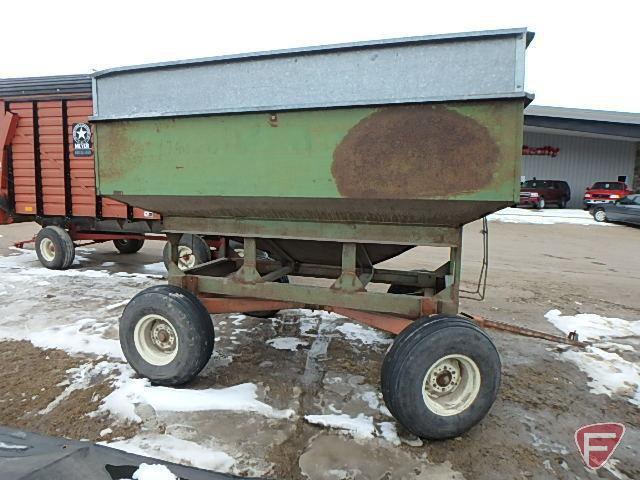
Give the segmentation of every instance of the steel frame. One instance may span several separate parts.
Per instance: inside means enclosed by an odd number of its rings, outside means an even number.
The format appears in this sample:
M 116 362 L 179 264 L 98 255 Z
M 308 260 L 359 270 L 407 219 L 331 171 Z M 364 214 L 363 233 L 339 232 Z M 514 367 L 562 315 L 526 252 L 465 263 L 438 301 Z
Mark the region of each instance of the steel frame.
M 457 314 L 461 253 L 461 227 L 455 236 L 447 236 L 446 244 L 450 249 L 450 260 L 434 271 L 405 271 L 374 268 L 355 242 L 342 242 L 342 260 L 340 266 L 299 263 L 283 254 L 277 255 L 281 260 L 259 259 L 256 247 L 256 237 L 244 237 L 244 255 L 241 259 L 225 240 L 216 259 L 183 272 L 177 268 L 178 249 L 177 244 L 180 234 L 168 232 L 167 236 L 172 248 L 172 262 L 169 268 L 169 283 L 189 290 L 196 294 L 210 313 L 223 313 L 300 308 L 321 309 L 338 313 L 383 330 L 397 334 L 418 317 L 439 313 Z M 382 293 L 367 291 L 366 286 L 372 282 L 416 287 L 424 291 L 424 295 Z M 282 283 L 278 280 L 285 275 L 333 279 L 332 285 L 327 287 Z

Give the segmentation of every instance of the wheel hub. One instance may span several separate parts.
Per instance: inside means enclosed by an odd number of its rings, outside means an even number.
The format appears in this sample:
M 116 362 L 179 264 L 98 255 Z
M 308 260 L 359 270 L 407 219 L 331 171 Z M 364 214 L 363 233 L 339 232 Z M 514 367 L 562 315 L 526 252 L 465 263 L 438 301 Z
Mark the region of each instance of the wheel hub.
M 194 267 L 196 262 L 196 259 L 192 249 L 189 247 L 183 245 L 178 247 L 178 253 L 179 257 L 178 264 L 181 270 L 185 270 Z
M 460 375 L 460 370 L 457 362 L 450 360 L 445 360 L 440 362 L 432 372 L 429 379 L 429 390 L 433 393 L 437 395 L 453 391 L 457 386 Z
M 48 238 L 43 238 L 40 244 L 40 251 L 42 256 L 48 261 L 54 261 L 56 251 L 54 242 Z
M 481 380 L 479 368 L 473 360 L 464 355 L 453 354 L 442 358 L 432 364 L 425 375 L 422 394 L 426 406 L 433 412 L 442 416 L 456 415 L 467 409 L 475 400 L 479 392 Z
M 137 323 L 134 330 L 134 340 L 137 351 L 144 360 L 153 365 L 162 366 L 171 362 L 177 356 L 179 345 L 177 333 L 173 325 L 163 316 L 156 314 L 149 314 L 140 319 Z
M 151 339 L 154 345 L 158 348 L 163 351 L 171 351 L 175 346 L 175 337 L 171 329 L 168 325 L 161 321 L 157 321 L 154 325 L 151 330 Z

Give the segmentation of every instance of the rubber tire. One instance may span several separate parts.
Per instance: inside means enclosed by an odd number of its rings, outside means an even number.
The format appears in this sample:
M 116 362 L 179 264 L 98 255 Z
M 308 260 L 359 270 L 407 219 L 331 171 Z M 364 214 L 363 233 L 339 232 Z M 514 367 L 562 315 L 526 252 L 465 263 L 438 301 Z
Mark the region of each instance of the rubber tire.
M 466 432 L 484 418 L 495 401 L 500 386 L 501 362 L 496 347 L 486 333 L 471 321 L 457 317 L 437 316 L 420 318 L 399 334 L 384 358 L 381 374 L 382 391 L 386 406 L 394 416 L 405 428 L 421 438 L 437 440 L 456 437 Z M 428 409 L 422 397 L 423 380 L 430 366 L 444 356 L 455 353 L 463 354 L 474 360 L 480 371 L 481 379 L 480 390 L 474 402 L 463 412 L 450 416 L 439 416 Z
M 69 268 L 72 264 L 75 258 L 75 246 L 70 236 L 67 231 L 57 226 L 48 226 L 41 229 L 36 236 L 35 247 L 37 256 L 42 265 L 49 269 L 58 270 L 63 270 Z M 49 239 L 53 242 L 55 251 L 53 260 L 49 261 L 44 258 L 41 253 L 41 243 L 45 238 Z
M 212 257 L 211 248 L 203 238 L 197 235 L 189 234 L 183 234 L 179 242 L 179 246 L 186 246 L 191 248 L 194 256 L 196 257 L 196 265 L 197 265 L 211 261 Z M 167 242 L 163 250 L 163 261 L 167 270 L 169 270 L 169 266 L 171 262 L 171 246 L 169 242 Z
M 269 310 L 265 311 L 262 311 L 246 312 L 246 316 L 247 315 L 259 318 L 269 318 L 274 316 L 280 311 L 278 310 Z M 284 276 L 279 279 L 278 282 L 287 284 L 290 283 L 289 280 L 288 276 Z
M 557 205 L 559 209 L 563 209 L 566 208 L 567 202 L 568 201 L 564 198 L 560 200 Z
M 137 253 L 143 246 L 145 242 L 143 239 L 118 239 L 112 241 L 116 249 L 122 254 L 130 254 Z
M 413 330 L 422 328 L 422 324 L 444 318 L 449 318 L 449 315 L 439 314 L 429 315 L 421 318 L 422 319 L 417 320 L 407 327 L 399 334 L 395 338 L 393 344 L 389 347 L 381 368 L 381 378 L 390 378 L 392 368 L 394 363 L 391 359 L 387 360 L 388 356 L 392 349 L 396 350 L 402 347 L 400 344 L 412 338 L 411 333 Z M 387 407 L 391 414 L 395 417 L 394 408 L 391 404 L 391 399 L 389 396 L 389 402 L 385 401 Z
M 535 206 L 535 208 L 539 210 L 543 210 L 545 208 L 546 204 L 546 203 L 543 197 L 542 198 L 541 196 L 539 201 Z
M 601 223 L 604 222 L 608 222 L 607 218 L 606 217 L 606 212 L 601 208 L 597 208 L 599 209 L 595 209 L 593 213 L 594 220 Z M 599 213 L 602 212 L 602 218 L 600 219 L 598 219 L 598 213 Z
M 214 327 L 210 315 L 202 303 L 190 291 L 171 285 L 159 285 L 147 289 L 134 296 L 125 308 L 119 323 L 120 333 L 120 345 L 129 364 L 137 373 L 149 379 L 155 384 L 166 386 L 179 386 L 191 381 L 205 367 L 212 355 L 215 341 Z M 162 315 L 173 325 L 178 337 L 178 351 L 176 356 L 169 364 L 161 366 L 153 365 L 145 361 L 138 352 L 134 340 L 134 333 L 137 322 L 145 316 L 154 313 Z

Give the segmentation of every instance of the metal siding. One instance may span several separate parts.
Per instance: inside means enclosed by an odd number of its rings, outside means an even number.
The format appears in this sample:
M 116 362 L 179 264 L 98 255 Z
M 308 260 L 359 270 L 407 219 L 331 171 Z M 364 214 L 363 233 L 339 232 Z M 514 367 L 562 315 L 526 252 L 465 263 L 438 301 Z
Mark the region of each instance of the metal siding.
M 524 63 L 526 43 L 526 30 L 509 30 L 455 35 L 445 37 L 427 37 L 341 46 L 328 46 L 310 50 L 275 52 L 142 67 L 124 68 L 95 74 L 95 120 L 267 111 L 461 100 L 524 97 Z
M 528 180 L 535 176 L 539 179 L 565 180 L 569 183 L 572 193 L 572 197 L 568 207 L 573 208 L 581 208 L 584 190 L 587 185 L 591 185 L 596 181 L 616 180 L 619 175 L 627 175 L 628 184 L 632 183 L 634 168 L 636 146 L 634 142 L 541 133 L 524 132 L 524 144 L 533 147 L 549 146 L 559 147 L 560 151 L 557 157 L 523 155 L 523 166 L 522 173 Z

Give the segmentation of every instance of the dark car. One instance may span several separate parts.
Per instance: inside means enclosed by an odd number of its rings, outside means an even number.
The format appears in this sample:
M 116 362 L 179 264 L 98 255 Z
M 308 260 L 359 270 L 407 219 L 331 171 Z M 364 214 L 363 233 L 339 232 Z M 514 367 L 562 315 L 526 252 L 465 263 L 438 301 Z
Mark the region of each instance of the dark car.
M 529 205 L 542 210 L 546 205 L 555 204 L 560 208 L 565 208 L 571 197 L 571 191 L 567 182 L 558 180 L 538 180 L 534 178 L 533 180 L 528 180 L 522 183 L 521 188 L 519 205 Z
M 633 194 L 625 197 L 616 202 L 597 207 L 591 210 L 595 220 L 599 222 L 617 222 L 631 224 L 640 225 L 640 194 Z

